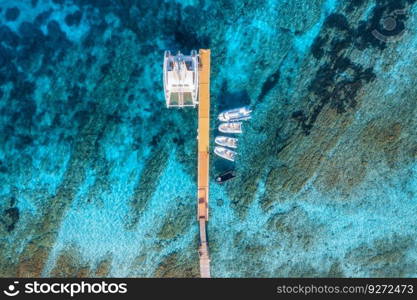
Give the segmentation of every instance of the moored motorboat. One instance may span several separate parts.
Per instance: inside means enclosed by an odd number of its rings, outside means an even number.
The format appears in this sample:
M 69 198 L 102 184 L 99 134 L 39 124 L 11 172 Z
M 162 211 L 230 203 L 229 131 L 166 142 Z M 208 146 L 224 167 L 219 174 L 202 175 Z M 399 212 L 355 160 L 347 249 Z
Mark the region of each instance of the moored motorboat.
M 234 170 L 230 170 L 221 174 L 216 177 L 216 182 L 221 183 L 225 182 L 236 177 L 236 172 L 235 174 Z
M 250 113 L 253 111 L 246 107 L 240 107 L 242 108 L 238 108 L 225 111 L 219 114 L 218 118 L 219 120 L 224 122 L 235 121 L 239 121 L 246 120 L 250 118 Z
M 242 133 L 242 122 L 230 122 L 226 123 L 223 123 L 219 125 L 218 129 L 220 132 L 227 133 Z
M 217 136 L 215 139 L 215 143 L 218 145 L 231 148 L 237 148 L 237 144 L 238 140 L 237 138 L 222 136 Z
M 224 147 L 219 146 L 215 146 L 214 151 L 215 154 L 223 158 L 228 160 L 233 161 L 235 160 L 236 152 L 233 151 Z

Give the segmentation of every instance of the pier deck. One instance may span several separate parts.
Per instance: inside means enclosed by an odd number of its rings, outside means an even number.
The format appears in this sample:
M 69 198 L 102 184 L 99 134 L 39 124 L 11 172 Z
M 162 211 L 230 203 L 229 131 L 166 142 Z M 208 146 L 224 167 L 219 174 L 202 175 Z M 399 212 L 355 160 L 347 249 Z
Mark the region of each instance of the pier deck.
M 206 49 L 200 49 L 199 54 L 200 61 L 199 72 L 199 94 L 198 117 L 198 201 L 197 217 L 199 223 L 200 235 L 200 244 L 199 248 L 200 266 L 200 274 L 202 278 L 210 278 L 210 263 L 206 229 L 208 218 L 209 184 L 209 153 L 210 131 L 210 50 Z

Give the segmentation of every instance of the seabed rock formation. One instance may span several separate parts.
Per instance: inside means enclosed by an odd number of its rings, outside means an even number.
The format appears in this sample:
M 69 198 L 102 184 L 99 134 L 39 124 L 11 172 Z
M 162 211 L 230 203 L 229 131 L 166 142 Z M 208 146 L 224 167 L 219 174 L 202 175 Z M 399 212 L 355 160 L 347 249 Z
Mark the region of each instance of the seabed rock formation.
M 192 49 L 212 48 L 212 114 L 240 105 L 250 105 L 254 110 L 252 120 L 246 123 L 239 145 L 239 157 L 236 163 L 237 177 L 221 186 L 211 182 L 209 236 L 213 277 L 298 277 L 309 276 L 368 277 L 417 276 L 416 220 L 417 206 L 417 54 L 417 4 L 415 0 L 214 1 L 72 0 L 0 1 L 0 149 L 0 277 L 89 277 L 198 277 L 197 225 L 194 221 L 196 194 L 196 110 L 166 110 L 162 93 L 161 70 L 162 54 L 165 49 L 188 51 Z M 231 166 L 213 157 L 211 172 L 213 176 Z

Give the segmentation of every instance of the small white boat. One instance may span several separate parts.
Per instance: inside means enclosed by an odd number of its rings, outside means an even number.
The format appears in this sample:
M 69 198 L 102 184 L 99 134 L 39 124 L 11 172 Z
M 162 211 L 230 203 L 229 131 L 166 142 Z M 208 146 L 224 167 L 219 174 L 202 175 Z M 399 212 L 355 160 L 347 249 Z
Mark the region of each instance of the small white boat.
M 233 148 L 237 148 L 237 144 L 238 140 L 237 138 L 221 136 L 217 136 L 215 139 L 215 143 L 218 145 L 225 147 Z
M 215 154 L 221 157 L 230 161 L 234 161 L 235 160 L 236 152 L 233 151 L 224 147 L 219 146 L 215 146 L 214 151 Z
M 224 122 L 235 121 L 240 121 L 249 119 L 251 117 L 250 114 L 253 111 L 246 107 L 240 107 L 242 108 L 238 108 L 225 111 L 219 114 L 218 118 L 219 120 Z
M 223 123 L 219 125 L 218 129 L 220 132 L 227 133 L 242 133 L 242 122 L 232 122 L 228 123 Z

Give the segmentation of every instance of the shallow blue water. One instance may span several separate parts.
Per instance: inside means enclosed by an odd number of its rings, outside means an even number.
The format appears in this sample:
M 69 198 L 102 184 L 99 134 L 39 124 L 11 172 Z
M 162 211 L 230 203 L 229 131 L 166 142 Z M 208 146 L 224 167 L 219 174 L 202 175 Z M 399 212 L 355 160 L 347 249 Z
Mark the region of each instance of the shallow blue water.
M 415 207 L 417 199 L 417 173 L 413 143 L 416 114 L 401 78 L 413 78 L 402 53 L 417 43 L 413 32 L 407 31 L 403 39 L 395 43 L 381 42 L 369 35 L 382 17 L 399 8 L 407 9 L 407 18 L 399 19 L 410 29 L 416 22 L 414 1 L 357 1 L 357 7 L 336 0 L 296 1 L 133 1 L 127 5 L 117 1 L 57 0 L 0 2 L 0 56 L 1 60 L 0 145 L 1 210 L 2 276 L 26 275 L 21 266 L 26 257 L 40 257 L 39 248 L 46 251 L 30 275 L 51 277 L 61 254 L 66 249 L 77 249 L 77 260 L 92 267 L 108 256 L 112 258 L 107 276 L 196 276 L 184 271 L 185 266 L 196 264 L 197 226 L 195 222 L 196 166 L 196 110 L 166 110 L 162 90 L 162 53 L 166 49 L 188 52 L 192 49 L 211 48 L 212 138 L 216 133 L 216 115 L 221 110 L 247 104 L 254 109 L 253 118 L 244 125 L 245 134 L 239 137 L 239 157 L 234 165 L 213 156 L 211 176 L 231 167 L 237 170 L 238 178 L 226 186 L 211 182 L 209 234 L 213 277 L 334 276 L 415 276 Z M 173 273 L 157 270 L 174 252 L 177 256 Z M 401 123 L 401 133 L 379 137 L 385 132 L 390 132 L 391 117 Z M 337 169 L 348 169 L 331 183 L 326 174 Z M 174 228 L 167 239 L 160 233 L 167 222 Z M 361 163 L 348 153 L 360 153 Z M 387 69 L 391 70 L 390 84 L 386 82 Z M 349 58 L 348 66 L 344 68 L 341 58 Z M 374 134 L 373 127 L 384 128 L 388 128 Z M 390 114 L 389 105 L 400 114 Z M 39 247 L 27 248 L 30 241 Z M 397 106 L 411 108 L 402 112 Z M 403 93 L 401 100 L 394 96 Z

